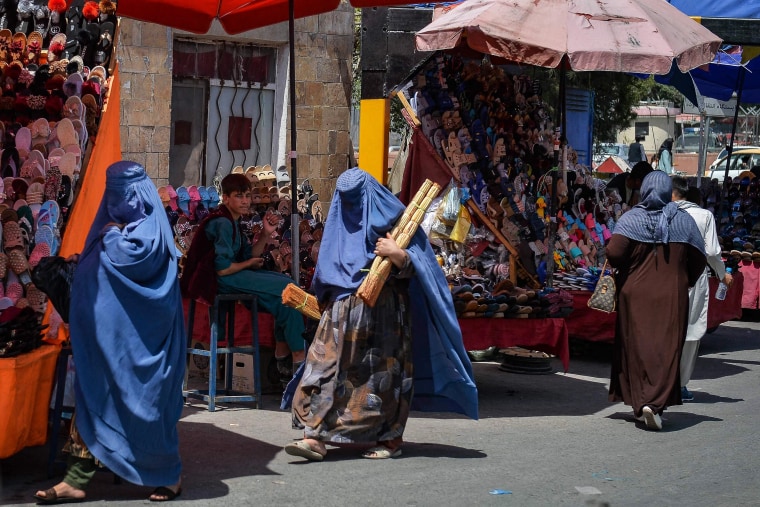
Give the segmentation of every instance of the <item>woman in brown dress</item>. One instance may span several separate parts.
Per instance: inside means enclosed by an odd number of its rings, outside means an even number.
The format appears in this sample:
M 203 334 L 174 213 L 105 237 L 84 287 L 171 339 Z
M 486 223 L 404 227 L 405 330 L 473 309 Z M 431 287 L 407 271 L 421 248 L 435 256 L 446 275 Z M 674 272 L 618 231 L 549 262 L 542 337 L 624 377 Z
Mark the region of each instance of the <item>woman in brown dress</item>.
M 693 219 L 671 202 L 672 187 L 670 178 L 661 171 L 654 171 L 644 178 L 641 189 L 641 202 L 621 217 L 606 248 L 609 263 L 617 269 L 616 283 L 618 299 L 616 329 L 609 396 L 610 401 L 622 401 L 633 408 L 635 419 L 645 423 L 648 429 L 657 430 L 662 428 L 661 414 L 669 405 L 681 405 L 679 369 L 681 350 L 686 334 L 688 315 L 688 288 L 694 285 L 706 266 L 703 240 Z

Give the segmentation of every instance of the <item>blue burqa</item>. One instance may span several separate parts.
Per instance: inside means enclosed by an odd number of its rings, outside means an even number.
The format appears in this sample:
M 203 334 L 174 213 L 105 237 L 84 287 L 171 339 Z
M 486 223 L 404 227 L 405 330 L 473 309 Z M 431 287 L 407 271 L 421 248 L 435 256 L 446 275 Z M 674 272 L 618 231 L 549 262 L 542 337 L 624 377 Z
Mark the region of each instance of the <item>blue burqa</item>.
M 182 384 L 184 376 L 186 338 L 178 276 L 178 263 L 170 225 L 154 184 L 138 163 L 122 161 L 112 164 L 107 170 L 105 193 L 81 254 L 71 289 L 70 332 L 76 369 L 76 424 L 80 435 L 92 454 L 117 475 L 135 484 L 157 486 L 177 484 L 181 470 L 177 426 L 182 410 Z
M 477 389 L 473 379 L 472 365 L 465 350 L 448 283 L 423 230 L 418 228 L 406 250 L 416 270 L 409 287 L 411 309 L 414 374 L 414 395 L 412 408 L 424 411 L 444 411 L 460 413 L 474 419 L 478 418 Z M 320 303 L 339 300 L 355 293 L 361 284 L 375 256 L 374 251 L 378 238 L 386 236 L 406 208 L 392 193 L 366 172 L 355 167 L 342 174 L 338 180 L 326 223 L 312 286 Z

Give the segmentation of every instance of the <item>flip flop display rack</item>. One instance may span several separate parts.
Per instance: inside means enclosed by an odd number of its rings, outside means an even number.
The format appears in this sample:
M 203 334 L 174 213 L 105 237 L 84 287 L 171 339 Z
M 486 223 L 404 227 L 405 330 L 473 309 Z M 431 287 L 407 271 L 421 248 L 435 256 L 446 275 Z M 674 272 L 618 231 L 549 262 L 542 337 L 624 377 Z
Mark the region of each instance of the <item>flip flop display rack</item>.
M 716 179 L 708 181 L 701 186 L 701 194 L 703 206 L 715 214 L 718 235 L 723 249 L 722 253 L 727 267 L 731 267 L 734 273 L 740 272 L 743 276 L 742 308 L 756 310 L 760 308 L 760 177 L 748 170 L 736 177 L 722 182 Z
M 45 3 L 21 0 L 0 3 L 0 72 L 2 76 L 2 91 L 0 97 L 0 229 L 0 327 L 12 325 L 14 321 L 40 323 L 48 302 L 47 296 L 31 282 L 31 272 L 42 258 L 58 254 L 68 214 L 76 196 L 80 172 L 86 165 L 91 143 L 97 135 L 101 111 L 108 97 L 109 72 L 116 26 L 115 3 L 109 1 L 97 2 L 51 0 Z M 52 330 L 61 320 L 54 311 L 50 320 Z M 22 334 L 33 338 L 41 331 L 35 327 L 35 332 Z M 23 318 L 30 310 L 35 314 L 34 320 Z

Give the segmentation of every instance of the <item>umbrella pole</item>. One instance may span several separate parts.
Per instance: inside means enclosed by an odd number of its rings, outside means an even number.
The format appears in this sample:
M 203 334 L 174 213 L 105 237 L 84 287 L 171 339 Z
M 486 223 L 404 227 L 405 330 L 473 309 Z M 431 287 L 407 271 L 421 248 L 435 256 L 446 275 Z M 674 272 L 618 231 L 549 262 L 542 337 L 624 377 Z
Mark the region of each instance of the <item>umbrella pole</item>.
M 299 218 L 297 206 L 298 199 L 297 168 L 297 150 L 296 113 L 295 47 L 294 34 L 294 21 L 295 17 L 294 6 L 294 0 L 289 0 L 289 84 L 290 106 L 290 122 L 291 126 L 290 139 L 290 150 L 289 154 L 291 169 L 291 247 L 292 253 L 291 276 L 300 288 L 300 255 Z
M 547 201 L 547 212 L 550 219 L 548 230 L 548 249 L 546 272 L 546 277 L 544 283 L 545 287 L 553 287 L 553 275 L 555 267 L 554 258 L 555 247 L 554 246 L 558 225 L 556 220 L 556 216 L 560 209 L 559 200 L 557 193 L 557 185 L 559 178 L 563 178 L 566 183 L 566 177 L 564 173 L 564 166 L 561 153 L 562 151 L 561 137 L 566 129 L 565 110 L 565 79 L 564 58 L 560 65 L 559 102 L 558 109 L 560 117 L 559 124 L 559 132 L 555 141 L 554 162 L 557 169 L 552 178 L 550 193 L 550 197 Z M 557 142 L 559 142 L 559 150 L 557 150 Z
M 727 148 L 728 154 L 727 153 L 726 166 L 724 176 L 724 180 L 728 177 L 732 154 L 738 119 L 739 110 L 741 102 L 744 81 L 746 69 L 743 65 L 740 67 L 737 88 L 737 101 L 732 129 L 732 133 L 730 142 Z

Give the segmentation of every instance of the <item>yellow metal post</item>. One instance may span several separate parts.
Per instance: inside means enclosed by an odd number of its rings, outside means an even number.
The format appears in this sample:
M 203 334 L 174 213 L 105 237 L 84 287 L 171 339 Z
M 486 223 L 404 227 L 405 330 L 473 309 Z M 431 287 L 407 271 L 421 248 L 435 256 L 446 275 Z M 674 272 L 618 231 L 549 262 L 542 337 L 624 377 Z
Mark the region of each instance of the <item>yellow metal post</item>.
M 364 99 L 360 101 L 359 148 L 359 167 L 371 174 L 383 185 L 387 184 L 390 117 L 390 98 L 381 99 Z

